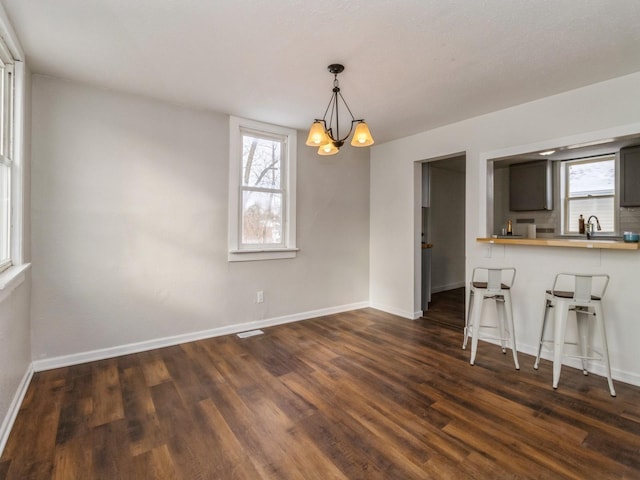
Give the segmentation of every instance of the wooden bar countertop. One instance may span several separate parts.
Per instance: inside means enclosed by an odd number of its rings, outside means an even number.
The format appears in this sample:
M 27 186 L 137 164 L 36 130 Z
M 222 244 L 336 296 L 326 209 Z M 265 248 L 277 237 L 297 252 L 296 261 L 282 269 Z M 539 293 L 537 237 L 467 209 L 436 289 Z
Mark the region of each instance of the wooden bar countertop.
M 485 238 L 480 237 L 475 240 L 481 243 L 512 245 L 525 245 L 530 246 L 553 247 L 585 248 L 596 249 L 629 250 L 639 250 L 639 243 L 630 243 L 620 240 L 598 239 L 581 239 L 569 238 L 565 239 L 561 238 L 526 238 L 522 237 L 512 238 L 497 237 Z

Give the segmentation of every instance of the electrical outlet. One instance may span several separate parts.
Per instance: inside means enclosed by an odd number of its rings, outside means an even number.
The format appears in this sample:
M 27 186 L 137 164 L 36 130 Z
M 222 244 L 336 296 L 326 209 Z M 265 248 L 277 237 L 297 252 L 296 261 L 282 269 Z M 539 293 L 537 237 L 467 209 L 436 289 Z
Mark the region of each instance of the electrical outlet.
M 264 295 L 263 291 L 257 291 L 256 296 L 256 303 L 263 303 L 264 301 Z

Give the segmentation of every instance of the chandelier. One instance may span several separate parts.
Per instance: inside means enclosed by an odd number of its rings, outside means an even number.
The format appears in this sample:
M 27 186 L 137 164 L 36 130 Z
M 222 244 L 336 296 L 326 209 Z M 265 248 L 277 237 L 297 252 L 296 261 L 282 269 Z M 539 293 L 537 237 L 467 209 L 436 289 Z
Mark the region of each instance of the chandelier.
M 359 147 L 371 146 L 374 142 L 368 127 L 364 119 L 355 119 L 348 105 L 344 99 L 341 93 L 337 76 L 344 71 L 344 66 L 340 64 L 332 64 L 328 66 L 328 71 L 334 75 L 333 88 L 331 97 L 322 119 L 315 119 L 311 126 L 306 143 L 309 146 L 318 147 L 318 155 L 332 155 L 337 154 L 353 131 L 354 133 L 351 143 L 352 146 Z M 342 137 L 340 134 L 339 101 L 343 104 L 350 116 L 351 120 L 348 132 Z

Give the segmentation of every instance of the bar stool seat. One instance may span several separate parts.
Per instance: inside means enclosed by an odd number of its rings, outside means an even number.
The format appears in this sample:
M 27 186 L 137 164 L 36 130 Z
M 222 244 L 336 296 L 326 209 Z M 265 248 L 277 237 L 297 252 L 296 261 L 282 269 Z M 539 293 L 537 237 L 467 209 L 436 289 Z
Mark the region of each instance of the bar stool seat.
M 474 365 L 476 359 L 478 340 L 480 336 L 480 329 L 483 328 L 483 338 L 499 339 L 503 353 L 506 353 L 506 344 L 510 340 L 515 367 L 519 371 L 511 298 L 511 289 L 515 280 L 516 268 L 498 268 L 476 267 L 473 271 L 469 289 L 469 306 L 464 331 L 464 339 L 462 348 L 466 349 L 468 339 L 472 338 L 470 364 Z M 484 300 L 494 300 L 496 306 L 497 316 L 497 324 L 481 324 Z M 498 330 L 498 336 L 484 336 L 484 331 L 490 328 Z
M 611 396 L 616 396 L 611 374 L 602 301 L 609 282 L 609 274 L 587 274 L 561 273 L 556 275 L 552 289 L 545 292 L 545 305 L 537 356 L 533 367 L 538 370 L 543 344 L 553 344 L 553 388 L 557 389 L 559 381 L 563 356 L 581 359 L 584 374 L 588 375 L 588 360 L 602 360 L 604 364 Z M 569 311 L 575 312 L 578 334 L 576 342 L 566 342 L 566 331 Z M 602 351 L 596 350 L 594 346 L 590 345 L 589 338 L 593 336 L 591 330 L 594 323 L 597 328 L 601 339 Z M 552 340 L 545 339 L 545 331 L 547 327 L 551 309 L 555 309 L 554 314 L 554 331 Z M 564 345 L 573 345 L 577 347 L 577 354 L 564 354 Z M 573 291 L 564 289 L 572 285 Z

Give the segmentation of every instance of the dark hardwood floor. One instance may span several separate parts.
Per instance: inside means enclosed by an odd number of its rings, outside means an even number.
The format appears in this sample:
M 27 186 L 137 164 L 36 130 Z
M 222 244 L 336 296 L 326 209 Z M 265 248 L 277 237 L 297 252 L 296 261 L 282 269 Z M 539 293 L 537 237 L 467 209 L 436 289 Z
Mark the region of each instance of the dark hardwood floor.
M 432 294 L 428 309 L 423 318 L 437 324 L 447 327 L 460 330 L 462 336 L 465 323 L 465 301 L 466 289 L 462 287 Z
M 604 378 L 564 367 L 559 390 L 552 390 L 550 361 L 533 370 L 533 357 L 521 354 L 521 371 L 514 370 L 511 355 L 503 355 L 497 346 L 481 342 L 475 367 L 468 364 L 468 351 L 461 350 L 462 332 L 426 319 L 409 321 L 369 308 L 265 329 L 265 334 L 244 339 L 227 336 L 35 374 L 0 462 L 0 479 L 388 479 L 640 479 L 640 388 L 616 382 L 617 398 L 610 397 Z

